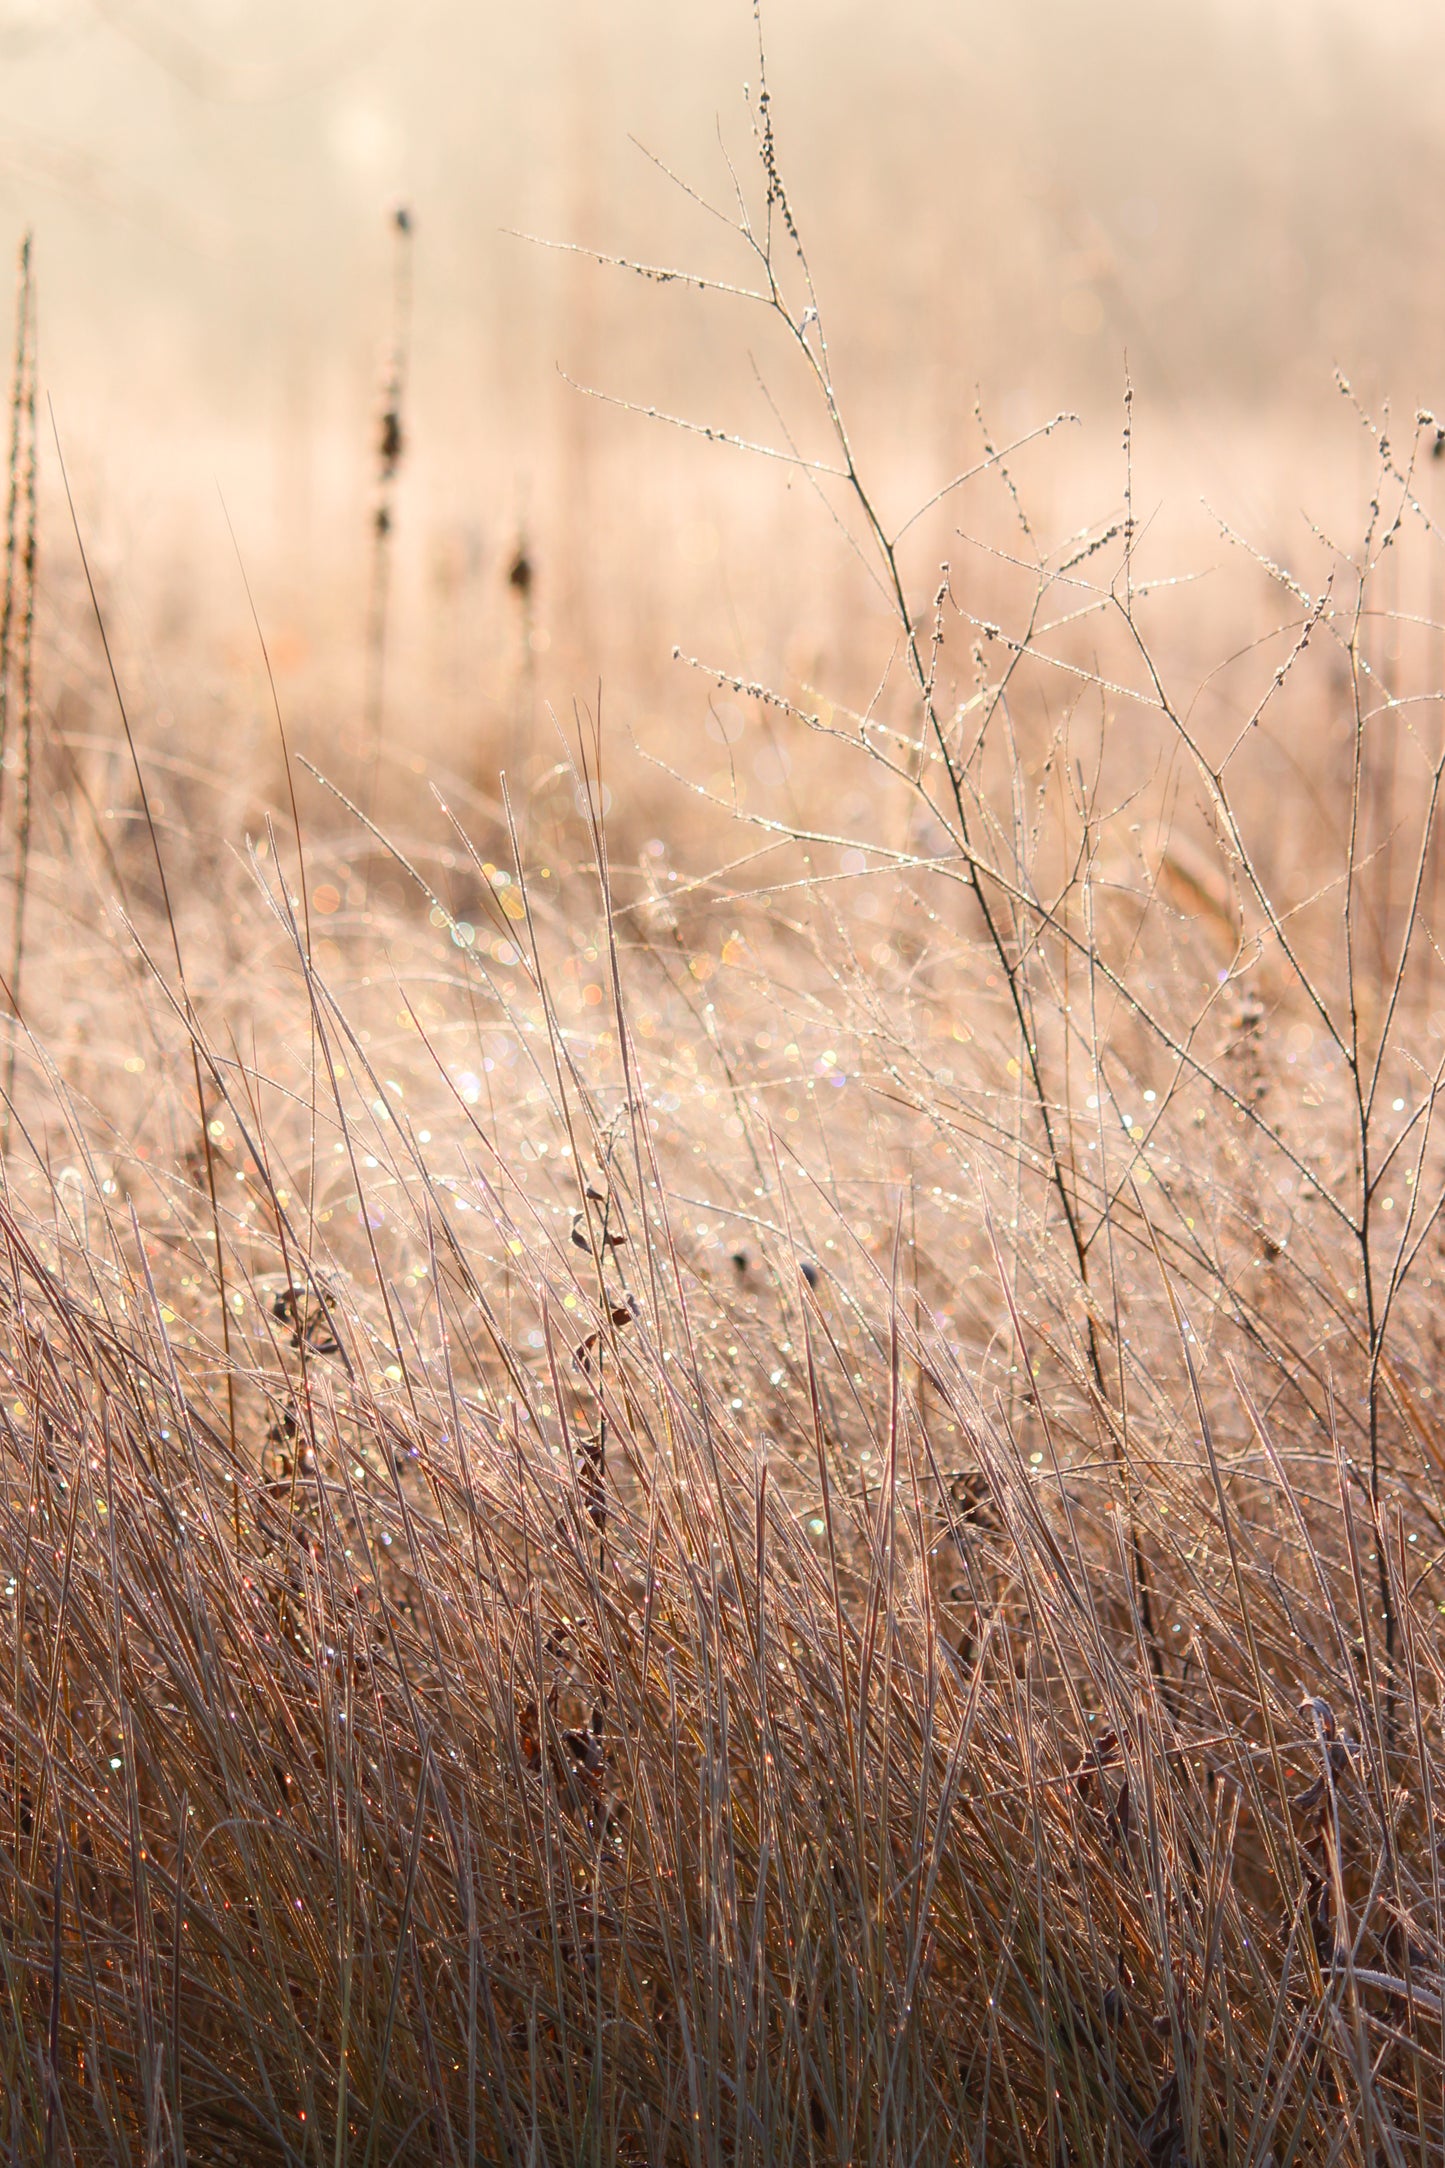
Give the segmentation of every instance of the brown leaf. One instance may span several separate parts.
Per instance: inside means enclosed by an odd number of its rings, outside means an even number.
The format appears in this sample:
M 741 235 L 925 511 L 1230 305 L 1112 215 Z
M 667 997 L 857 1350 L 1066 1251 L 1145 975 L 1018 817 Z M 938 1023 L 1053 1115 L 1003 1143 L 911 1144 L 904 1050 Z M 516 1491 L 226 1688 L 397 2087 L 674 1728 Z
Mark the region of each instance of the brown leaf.
M 1331 1705 L 1322 1697 L 1314 1696 L 1301 1703 L 1299 1713 L 1315 1726 L 1326 1743 L 1332 1742 L 1337 1736 L 1337 1725 Z
M 1177 2076 L 1171 2073 L 1162 2086 L 1150 2114 L 1138 2131 L 1138 2141 L 1150 2168 L 1173 2168 L 1184 2161 L 1182 2150 L 1183 2127 L 1179 2111 L 1179 2088 Z
M 590 1731 L 568 1730 L 562 1733 L 562 1742 L 577 1765 L 590 1776 L 599 1777 L 605 1765 L 605 1754 L 599 1741 Z
M 1077 1787 L 1081 1795 L 1086 1794 L 1092 1779 L 1119 1758 L 1119 1745 L 1117 1732 L 1112 1728 L 1107 1728 L 1087 1744 L 1074 1773 Z
M 947 1487 L 946 1499 L 941 1510 L 955 1541 L 960 1530 L 975 1527 L 998 1531 L 1001 1524 L 992 1502 L 992 1487 L 989 1477 L 980 1470 L 966 1469 L 952 1472 L 944 1479 Z

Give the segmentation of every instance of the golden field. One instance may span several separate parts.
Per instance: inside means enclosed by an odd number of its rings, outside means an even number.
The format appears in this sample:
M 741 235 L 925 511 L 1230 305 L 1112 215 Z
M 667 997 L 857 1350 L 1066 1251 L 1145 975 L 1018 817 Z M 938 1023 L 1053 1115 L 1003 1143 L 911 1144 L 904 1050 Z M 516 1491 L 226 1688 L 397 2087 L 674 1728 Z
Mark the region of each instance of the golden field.
M 1408 2163 L 1445 2145 L 1440 1334 L 1445 423 L 1429 214 L 1443 162 L 1425 9 L 1030 10 L 773 6 L 762 59 L 747 8 L 420 12 L 416 21 L 254 7 L 12 14 L 6 40 L 4 202 L 20 250 L 0 630 L 0 1114 L 0 2133 L 14 2161 L 385 2163 Z

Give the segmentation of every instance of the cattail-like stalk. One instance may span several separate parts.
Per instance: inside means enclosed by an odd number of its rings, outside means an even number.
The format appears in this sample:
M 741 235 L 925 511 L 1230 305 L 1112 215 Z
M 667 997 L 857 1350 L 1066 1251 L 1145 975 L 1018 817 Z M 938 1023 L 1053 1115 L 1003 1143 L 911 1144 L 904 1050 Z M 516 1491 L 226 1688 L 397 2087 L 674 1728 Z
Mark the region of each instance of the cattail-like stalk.
M 394 252 L 393 333 L 376 440 L 376 492 L 372 517 L 372 558 L 366 648 L 365 741 L 368 769 L 367 798 L 374 794 L 376 769 L 380 758 L 384 723 L 385 671 L 395 485 L 405 451 L 404 409 L 409 357 L 412 281 L 412 217 L 406 206 L 398 206 L 393 215 Z
M 525 751 L 530 745 L 536 722 L 536 571 L 532 549 L 524 527 L 520 530 L 508 565 L 507 581 L 516 606 L 518 626 L 518 673 L 513 708 L 510 757 L 513 768 L 519 775 Z
M 0 812 L 3 798 L 13 708 L 18 728 L 18 797 L 12 934 L 7 985 L 11 1011 L 18 1023 L 24 948 L 24 922 L 30 858 L 32 794 L 33 662 L 37 548 L 35 394 L 35 310 L 31 236 L 27 234 L 21 245 L 11 403 L 11 423 L 8 462 L 3 597 L 0 601 Z M 7 1056 L 4 1107 L 0 1125 L 7 1126 L 13 1093 L 16 1046 L 12 1032 Z

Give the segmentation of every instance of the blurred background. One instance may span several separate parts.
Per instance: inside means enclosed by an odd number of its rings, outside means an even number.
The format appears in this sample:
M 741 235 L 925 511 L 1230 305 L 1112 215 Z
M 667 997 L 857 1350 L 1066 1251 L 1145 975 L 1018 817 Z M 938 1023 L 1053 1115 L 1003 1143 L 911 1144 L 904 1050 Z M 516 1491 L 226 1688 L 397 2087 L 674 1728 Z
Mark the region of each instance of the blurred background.
M 653 162 L 732 216 L 731 162 L 754 208 L 761 198 L 745 88 L 759 79 L 752 12 L 744 0 L 538 0 L 512 8 L 417 0 L 0 0 L 0 251 L 34 230 L 42 373 L 133 692 L 155 732 L 254 714 L 260 664 L 221 500 L 225 500 L 298 736 L 347 743 L 361 715 L 382 387 L 404 324 L 404 450 L 395 480 L 385 695 L 390 753 L 475 776 L 534 760 L 546 705 L 596 696 L 641 739 L 705 715 L 707 687 L 671 662 L 673 644 L 768 681 L 865 698 L 891 638 L 839 535 L 795 475 L 581 396 L 566 379 L 754 438 L 824 450 L 818 408 L 767 318 L 738 302 L 634 280 L 518 234 L 746 279 L 743 245 Z M 1213 514 L 1282 556 L 1315 524 L 1357 520 L 1374 454 L 1332 379 L 1338 366 L 1372 412 L 1445 402 L 1445 288 L 1436 261 L 1445 159 L 1445 38 L 1429 0 L 1034 1 L 1027 9 L 943 0 L 769 0 L 765 20 L 777 135 L 857 449 L 891 526 L 980 451 L 979 405 L 997 442 L 1071 409 L 1079 423 L 1017 462 L 1032 521 L 1051 540 L 1118 504 L 1125 365 L 1134 385 L 1135 500 L 1162 569 L 1206 569 L 1225 553 Z M 44 634 L 74 676 L 94 662 L 83 620 L 63 603 L 77 572 L 47 422 L 42 434 Z M 912 535 L 922 602 L 941 561 L 1008 508 L 962 494 Z M 398 298 L 395 207 L 411 212 L 410 302 Z M 509 578 L 524 542 L 531 587 Z

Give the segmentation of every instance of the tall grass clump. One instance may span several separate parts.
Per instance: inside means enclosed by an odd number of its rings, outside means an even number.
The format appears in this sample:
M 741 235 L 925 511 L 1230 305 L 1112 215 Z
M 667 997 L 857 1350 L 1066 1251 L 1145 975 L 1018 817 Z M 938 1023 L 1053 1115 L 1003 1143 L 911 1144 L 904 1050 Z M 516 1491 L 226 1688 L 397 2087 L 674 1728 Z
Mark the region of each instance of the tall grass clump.
M 226 863 L 205 854 L 203 814 L 155 815 L 141 728 L 129 770 L 36 725 L 44 834 L 4 840 L 27 951 L 0 1191 L 0 1829 L 0 2139 L 14 2161 L 436 2163 L 1407 2163 L 1445 2146 L 1440 1707 L 1445 1438 L 1438 1393 L 1445 1009 L 1439 975 L 1441 709 L 1428 616 L 1440 537 L 1422 475 L 1442 433 L 1357 414 L 1374 468 L 1359 540 L 1255 563 L 1274 621 L 1220 632 L 1221 675 L 1186 691 L 1173 678 L 1170 633 L 1195 594 L 1146 564 L 1127 390 L 1118 500 L 1095 526 L 1052 542 L 1030 502 L 1064 419 L 1003 447 L 978 416 L 978 458 L 911 518 L 888 515 L 852 437 L 760 78 L 755 167 L 724 214 L 742 268 L 714 299 L 752 311 L 794 375 L 764 455 L 806 485 L 892 618 L 871 699 L 708 659 L 714 741 L 787 749 L 772 795 L 694 781 L 690 746 L 663 744 L 682 847 L 653 838 L 626 858 L 617 734 L 581 712 L 523 799 L 443 780 L 405 835 L 326 790 L 325 748 L 284 762 L 281 810 Z M 723 818 L 738 828 L 726 865 L 702 852 Z

